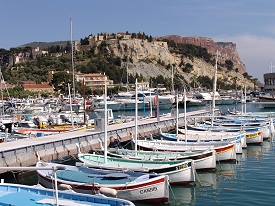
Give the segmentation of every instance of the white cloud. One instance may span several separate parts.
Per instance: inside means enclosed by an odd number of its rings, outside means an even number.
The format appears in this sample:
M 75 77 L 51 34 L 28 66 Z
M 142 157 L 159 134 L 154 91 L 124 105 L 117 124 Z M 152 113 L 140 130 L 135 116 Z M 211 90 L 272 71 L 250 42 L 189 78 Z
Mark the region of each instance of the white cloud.
M 238 53 L 242 62 L 246 65 L 247 73 L 252 76 L 259 79 L 259 81 L 263 82 L 263 74 L 271 72 L 269 67 L 272 61 L 275 66 L 275 39 L 266 37 L 252 35 L 248 34 L 243 35 L 235 36 L 222 36 L 214 37 L 213 40 L 217 42 L 232 42 L 236 43 Z M 272 70 L 275 72 L 275 69 Z

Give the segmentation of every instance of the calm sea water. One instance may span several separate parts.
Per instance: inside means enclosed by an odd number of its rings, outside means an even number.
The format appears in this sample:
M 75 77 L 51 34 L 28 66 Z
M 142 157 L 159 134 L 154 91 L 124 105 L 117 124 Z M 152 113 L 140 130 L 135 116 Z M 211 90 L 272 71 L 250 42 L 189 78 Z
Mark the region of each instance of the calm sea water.
M 206 172 L 198 173 L 196 185 L 188 187 L 174 186 L 170 187 L 170 197 L 171 205 L 192 205 L 196 206 L 205 205 L 267 205 L 274 205 L 275 183 L 274 167 L 275 163 L 275 151 L 273 142 L 267 141 L 261 146 L 248 146 L 242 155 L 238 155 L 238 161 L 235 163 L 231 163 L 217 164 L 217 168 L 216 172 Z M 30 173 L 24 177 L 20 177 L 16 182 L 30 185 L 38 183 L 36 173 Z M 247 112 L 256 111 L 275 111 L 275 109 L 264 109 L 253 104 L 247 104 Z M 0 179 L 4 177 L 6 182 L 15 182 L 13 177 L 10 172 L 8 175 L 1 175 Z M 186 110 L 191 111 L 198 109 L 204 109 L 197 107 L 191 107 Z M 219 108 L 225 112 L 228 106 L 224 105 Z M 237 104 L 237 110 L 241 111 L 241 105 Z M 230 110 L 236 105 L 229 105 Z M 134 115 L 129 112 L 127 115 Z

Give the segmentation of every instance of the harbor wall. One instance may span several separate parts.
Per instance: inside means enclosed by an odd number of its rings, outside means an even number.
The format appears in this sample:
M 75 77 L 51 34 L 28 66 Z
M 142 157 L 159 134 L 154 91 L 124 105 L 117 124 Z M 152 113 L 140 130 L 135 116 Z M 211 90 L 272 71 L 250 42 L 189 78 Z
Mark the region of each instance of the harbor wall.
M 21 146 L 21 140 L 15 141 L 18 142 L 13 148 L 1 149 L 0 154 L 0 167 L 31 166 L 35 165 L 38 159 L 38 155 L 43 161 L 67 160 L 69 158 L 75 158 L 77 152 L 77 144 L 78 144 L 81 152 L 87 152 L 98 149 L 100 148 L 99 139 L 103 142 L 105 134 L 104 131 L 96 132 L 92 129 L 88 129 L 82 132 L 72 132 L 63 134 L 58 136 L 54 135 L 39 137 L 39 141 L 37 141 L 38 137 L 33 139 L 37 140 L 35 142 L 29 141 L 27 145 Z M 164 133 L 175 129 L 176 120 L 175 115 L 171 114 L 170 118 L 159 118 L 159 121 L 155 118 L 144 120 L 138 122 L 138 138 L 149 138 L 151 135 L 156 136 L 159 132 L 159 127 Z M 135 134 L 135 127 L 133 123 L 128 124 L 124 122 L 123 124 L 111 125 L 107 125 L 107 137 L 119 135 L 123 141 L 130 141 L 130 133 Z M 187 113 L 186 118 L 187 124 L 191 124 L 195 122 L 201 122 L 209 119 L 209 111 L 201 110 L 199 111 Z M 184 115 L 179 117 L 179 126 L 184 126 Z M 0 171 L 0 173 L 7 172 L 5 171 Z M 2 143 L 7 144 L 9 143 Z

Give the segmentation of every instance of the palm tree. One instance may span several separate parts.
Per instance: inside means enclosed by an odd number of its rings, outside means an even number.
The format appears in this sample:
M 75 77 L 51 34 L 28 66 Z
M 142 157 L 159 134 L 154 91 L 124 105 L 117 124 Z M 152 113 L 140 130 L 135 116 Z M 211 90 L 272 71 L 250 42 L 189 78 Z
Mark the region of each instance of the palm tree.
M 233 81 L 235 85 L 235 89 L 237 93 L 238 84 L 237 86 L 237 83 L 238 77 L 236 76 L 232 78 Z
M 190 78 L 191 82 L 192 84 L 193 82 L 193 89 L 195 89 L 195 86 L 197 85 L 195 85 L 197 81 L 197 77 L 195 76 L 193 76 Z
M 256 91 L 256 83 L 258 82 L 258 78 L 255 78 L 251 79 L 251 80 L 254 86 L 254 91 Z

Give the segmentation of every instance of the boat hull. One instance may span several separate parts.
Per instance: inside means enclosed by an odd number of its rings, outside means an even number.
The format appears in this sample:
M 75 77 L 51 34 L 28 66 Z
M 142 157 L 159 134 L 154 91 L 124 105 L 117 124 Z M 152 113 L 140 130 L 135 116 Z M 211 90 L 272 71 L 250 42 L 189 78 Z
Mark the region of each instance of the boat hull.
M 207 156 L 202 158 L 195 159 L 194 161 L 195 165 L 195 169 L 198 171 L 207 170 L 214 170 L 216 167 L 216 154 L 215 150 L 212 150 L 212 155 Z
M 267 96 L 269 97 L 263 96 L 259 96 L 259 100 L 258 101 L 261 105 L 262 107 L 267 108 L 275 108 L 275 98 L 272 96 Z
M 1 183 L 0 188 L 1 196 L 0 205 L 56 205 L 56 199 L 55 194 L 56 194 L 54 190 L 45 188 L 38 184 L 39 185 L 30 186 L 17 184 L 5 183 Z M 107 204 L 111 206 L 122 205 L 126 205 L 131 206 L 135 205 L 133 203 L 128 201 L 116 198 L 111 198 L 100 194 L 94 195 L 88 194 L 82 194 L 70 191 L 58 191 L 58 199 L 59 205 L 105 205 Z
M 183 160 L 192 159 L 194 162 L 196 171 L 197 170 L 214 170 L 216 167 L 216 155 L 215 150 L 207 150 L 202 152 L 186 153 L 182 153 L 160 152 L 154 152 L 138 151 L 136 152 L 132 150 L 124 150 L 126 149 L 118 150 L 117 149 L 110 152 L 109 150 L 108 155 L 108 156 L 128 159 L 145 160 L 164 161 Z
M 263 136 L 261 131 L 257 131 L 259 132 L 256 132 L 249 134 L 246 135 L 246 140 L 247 144 L 260 145 L 263 143 Z
M 80 181 L 79 182 L 62 179 L 57 178 L 58 189 L 64 190 L 64 187 L 61 187 L 61 184 L 66 185 L 70 185 L 74 191 L 81 193 L 92 194 L 97 194 L 101 187 L 115 189 L 117 192 L 117 197 L 120 198 L 125 199 L 136 202 L 143 202 L 145 203 L 149 201 L 155 203 L 159 204 L 163 203 L 168 202 L 169 198 L 169 193 L 168 176 L 156 176 L 147 180 L 143 180 L 134 182 L 129 182 L 126 184 L 117 184 L 109 183 L 111 184 L 102 183 L 104 184 L 94 182 L 92 183 L 86 184 Z M 47 172 L 42 172 L 41 170 L 37 170 L 38 178 L 39 182 L 43 185 L 48 188 L 53 188 L 53 176 L 47 174 Z M 53 166 L 59 164 L 47 163 L 42 163 L 38 162 L 37 167 Z M 75 166 L 65 166 L 67 170 L 71 170 L 69 169 Z
M 237 154 L 241 154 L 243 153 L 242 148 L 246 148 L 246 135 L 245 133 L 237 132 L 226 132 L 222 131 L 218 132 L 207 131 L 207 132 L 191 130 L 187 130 L 187 134 L 186 137 L 188 142 L 223 142 L 227 141 L 235 144 L 235 150 Z M 178 135 L 181 141 L 182 140 L 183 140 L 185 136 L 184 134 L 180 134 Z M 184 133 L 185 133 L 185 130 L 179 128 L 179 132 Z M 162 133 L 165 134 L 162 136 L 166 135 L 166 133 Z
M 169 183 L 175 185 L 186 185 L 192 182 L 195 182 L 195 177 L 194 172 L 195 168 L 192 164 L 191 160 L 166 161 L 139 160 L 116 158 L 108 157 L 108 166 L 104 164 L 103 156 L 98 155 L 86 154 L 78 154 L 78 160 L 82 162 L 87 166 L 91 168 L 99 169 L 114 170 L 124 170 L 138 172 L 155 173 L 161 175 L 169 175 Z
M 160 151 L 184 152 L 187 151 L 198 151 L 205 150 L 209 148 L 211 148 L 215 149 L 216 153 L 216 160 L 220 162 L 223 161 L 236 161 L 236 153 L 235 148 L 233 143 L 219 142 L 210 142 L 190 143 L 186 143 L 182 141 L 178 142 L 161 140 L 147 141 L 139 140 L 137 143 L 138 148 L 149 151 L 155 150 Z

